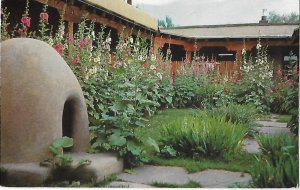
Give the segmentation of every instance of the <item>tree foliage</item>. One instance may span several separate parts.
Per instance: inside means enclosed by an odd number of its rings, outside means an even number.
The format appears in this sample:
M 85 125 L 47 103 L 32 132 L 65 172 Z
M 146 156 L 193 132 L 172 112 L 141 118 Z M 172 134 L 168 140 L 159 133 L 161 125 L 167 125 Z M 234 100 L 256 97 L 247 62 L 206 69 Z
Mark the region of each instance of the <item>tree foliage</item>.
M 268 19 L 269 23 L 299 23 L 299 14 L 298 14 L 294 12 L 287 14 L 280 14 L 275 11 L 271 11 L 270 13 L 269 11 Z
M 171 17 L 170 16 L 166 16 L 165 19 L 158 19 L 158 26 L 166 28 L 174 27 L 175 26 L 173 22 Z

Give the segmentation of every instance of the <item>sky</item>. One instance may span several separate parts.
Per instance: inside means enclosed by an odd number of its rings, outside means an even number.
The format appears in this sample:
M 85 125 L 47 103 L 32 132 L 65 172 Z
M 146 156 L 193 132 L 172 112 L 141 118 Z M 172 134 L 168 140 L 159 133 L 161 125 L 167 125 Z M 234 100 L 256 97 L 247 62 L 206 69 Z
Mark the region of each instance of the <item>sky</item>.
M 275 11 L 281 14 L 287 14 L 293 12 L 299 13 L 299 0 L 132 0 L 135 6 L 153 16 L 161 19 L 168 15 L 172 18 L 174 24 L 178 26 L 203 25 L 226 24 L 249 23 L 257 23 L 261 18 L 263 9 L 267 9 L 266 15 L 271 11 Z

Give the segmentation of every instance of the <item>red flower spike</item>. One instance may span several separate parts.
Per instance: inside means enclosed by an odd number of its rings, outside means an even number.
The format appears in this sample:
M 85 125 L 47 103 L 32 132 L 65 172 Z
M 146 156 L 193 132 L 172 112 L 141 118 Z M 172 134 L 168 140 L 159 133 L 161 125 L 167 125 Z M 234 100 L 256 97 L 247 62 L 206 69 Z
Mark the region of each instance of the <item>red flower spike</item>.
M 22 24 L 28 27 L 29 29 L 31 22 L 30 23 L 31 19 L 30 17 L 22 17 L 21 20 Z
M 63 44 L 60 43 L 60 44 L 53 45 L 53 48 L 61 55 L 65 54 L 64 53 L 64 48 Z
M 49 16 L 46 12 L 42 12 L 41 14 L 40 12 L 40 19 L 45 22 L 48 23 Z

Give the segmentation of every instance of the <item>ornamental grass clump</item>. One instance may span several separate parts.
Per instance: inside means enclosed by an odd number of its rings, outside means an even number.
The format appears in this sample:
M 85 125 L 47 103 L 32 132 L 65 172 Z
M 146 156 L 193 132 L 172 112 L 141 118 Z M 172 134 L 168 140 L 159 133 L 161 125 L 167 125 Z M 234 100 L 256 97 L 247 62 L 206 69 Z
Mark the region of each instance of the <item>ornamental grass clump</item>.
M 226 121 L 225 117 L 217 117 L 204 114 L 200 114 L 193 116 L 187 116 L 182 119 L 178 119 L 167 125 L 162 128 L 163 137 L 162 142 L 162 147 L 169 146 L 173 149 L 177 151 L 177 155 L 185 157 L 191 157 L 195 158 L 200 157 L 208 157 L 215 158 L 224 157 L 229 154 L 236 153 L 240 148 L 241 143 L 247 132 L 244 127 L 239 124 L 232 123 L 231 121 Z
M 252 104 L 241 105 L 237 104 L 229 104 L 221 107 L 215 108 L 211 109 L 213 110 L 208 110 L 208 114 L 212 116 L 224 116 L 226 120 L 226 121 L 230 121 L 234 123 L 239 123 L 241 124 L 249 130 L 247 131 L 251 131 L 251 130 L 255 124 L 254 125 L 254 120 L 258 118 L 259 115 L 257 110 L 255 106 Z
M 280 135 L 276 136 L 262 136 L 258 137 L 258 142 L 263 153 L 257 157 L 251 174 L 253 182 L 253 186 L 259 188 L 285 188 L 296 187 L 299 183 L 299 167 L 298 144 L 298 138 L 292 138 L 287 135 Z

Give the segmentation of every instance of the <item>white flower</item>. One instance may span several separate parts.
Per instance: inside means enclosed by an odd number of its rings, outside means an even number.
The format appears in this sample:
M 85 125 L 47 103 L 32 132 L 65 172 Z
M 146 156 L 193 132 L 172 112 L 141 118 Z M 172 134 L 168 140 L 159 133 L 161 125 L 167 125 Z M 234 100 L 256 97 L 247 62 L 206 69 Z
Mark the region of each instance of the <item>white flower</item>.
M 97 73 L 97 67 L 95 65 L 93 68 L 93 72 L 94 74 Z
M 139 61 L 143 61 L 143 56 L 141 55 L 139 55 L 138 58 Z
M 261 48 L 261 44 L 259 42 L 256 47 L 256 49 L 260 49 Z
M 151 56 L 151 61 L 155 61 L 156 59 L 156 57 L 153 53 Z
M 53 46 L 54 42 L 53 44 L 53 39 L 51 38 L 49 38 L 48 43 L 50 46 Z
M 155 70 L 157 68 L 153 65 L 151 65 L 150 68 L 151 70 Z
M 161 80 L 162 80 L 162 76 L 161 73 L 157 73 L 157 77 Z
M 131 36 L 129 40 L 132 45 L 133 42 L 133 38 Z
M 110 43 L 111 42 L 111 38 L 109 36 L 106 40 L 107 43 Z
M 94 57 L 94 62 L 98 63 L 99 61 L 100 63 L 100 57 L 96 57 L 95 59 Z
M 246 54 L 246 49 L 244 47 L 242 50 L 242 55 Z

